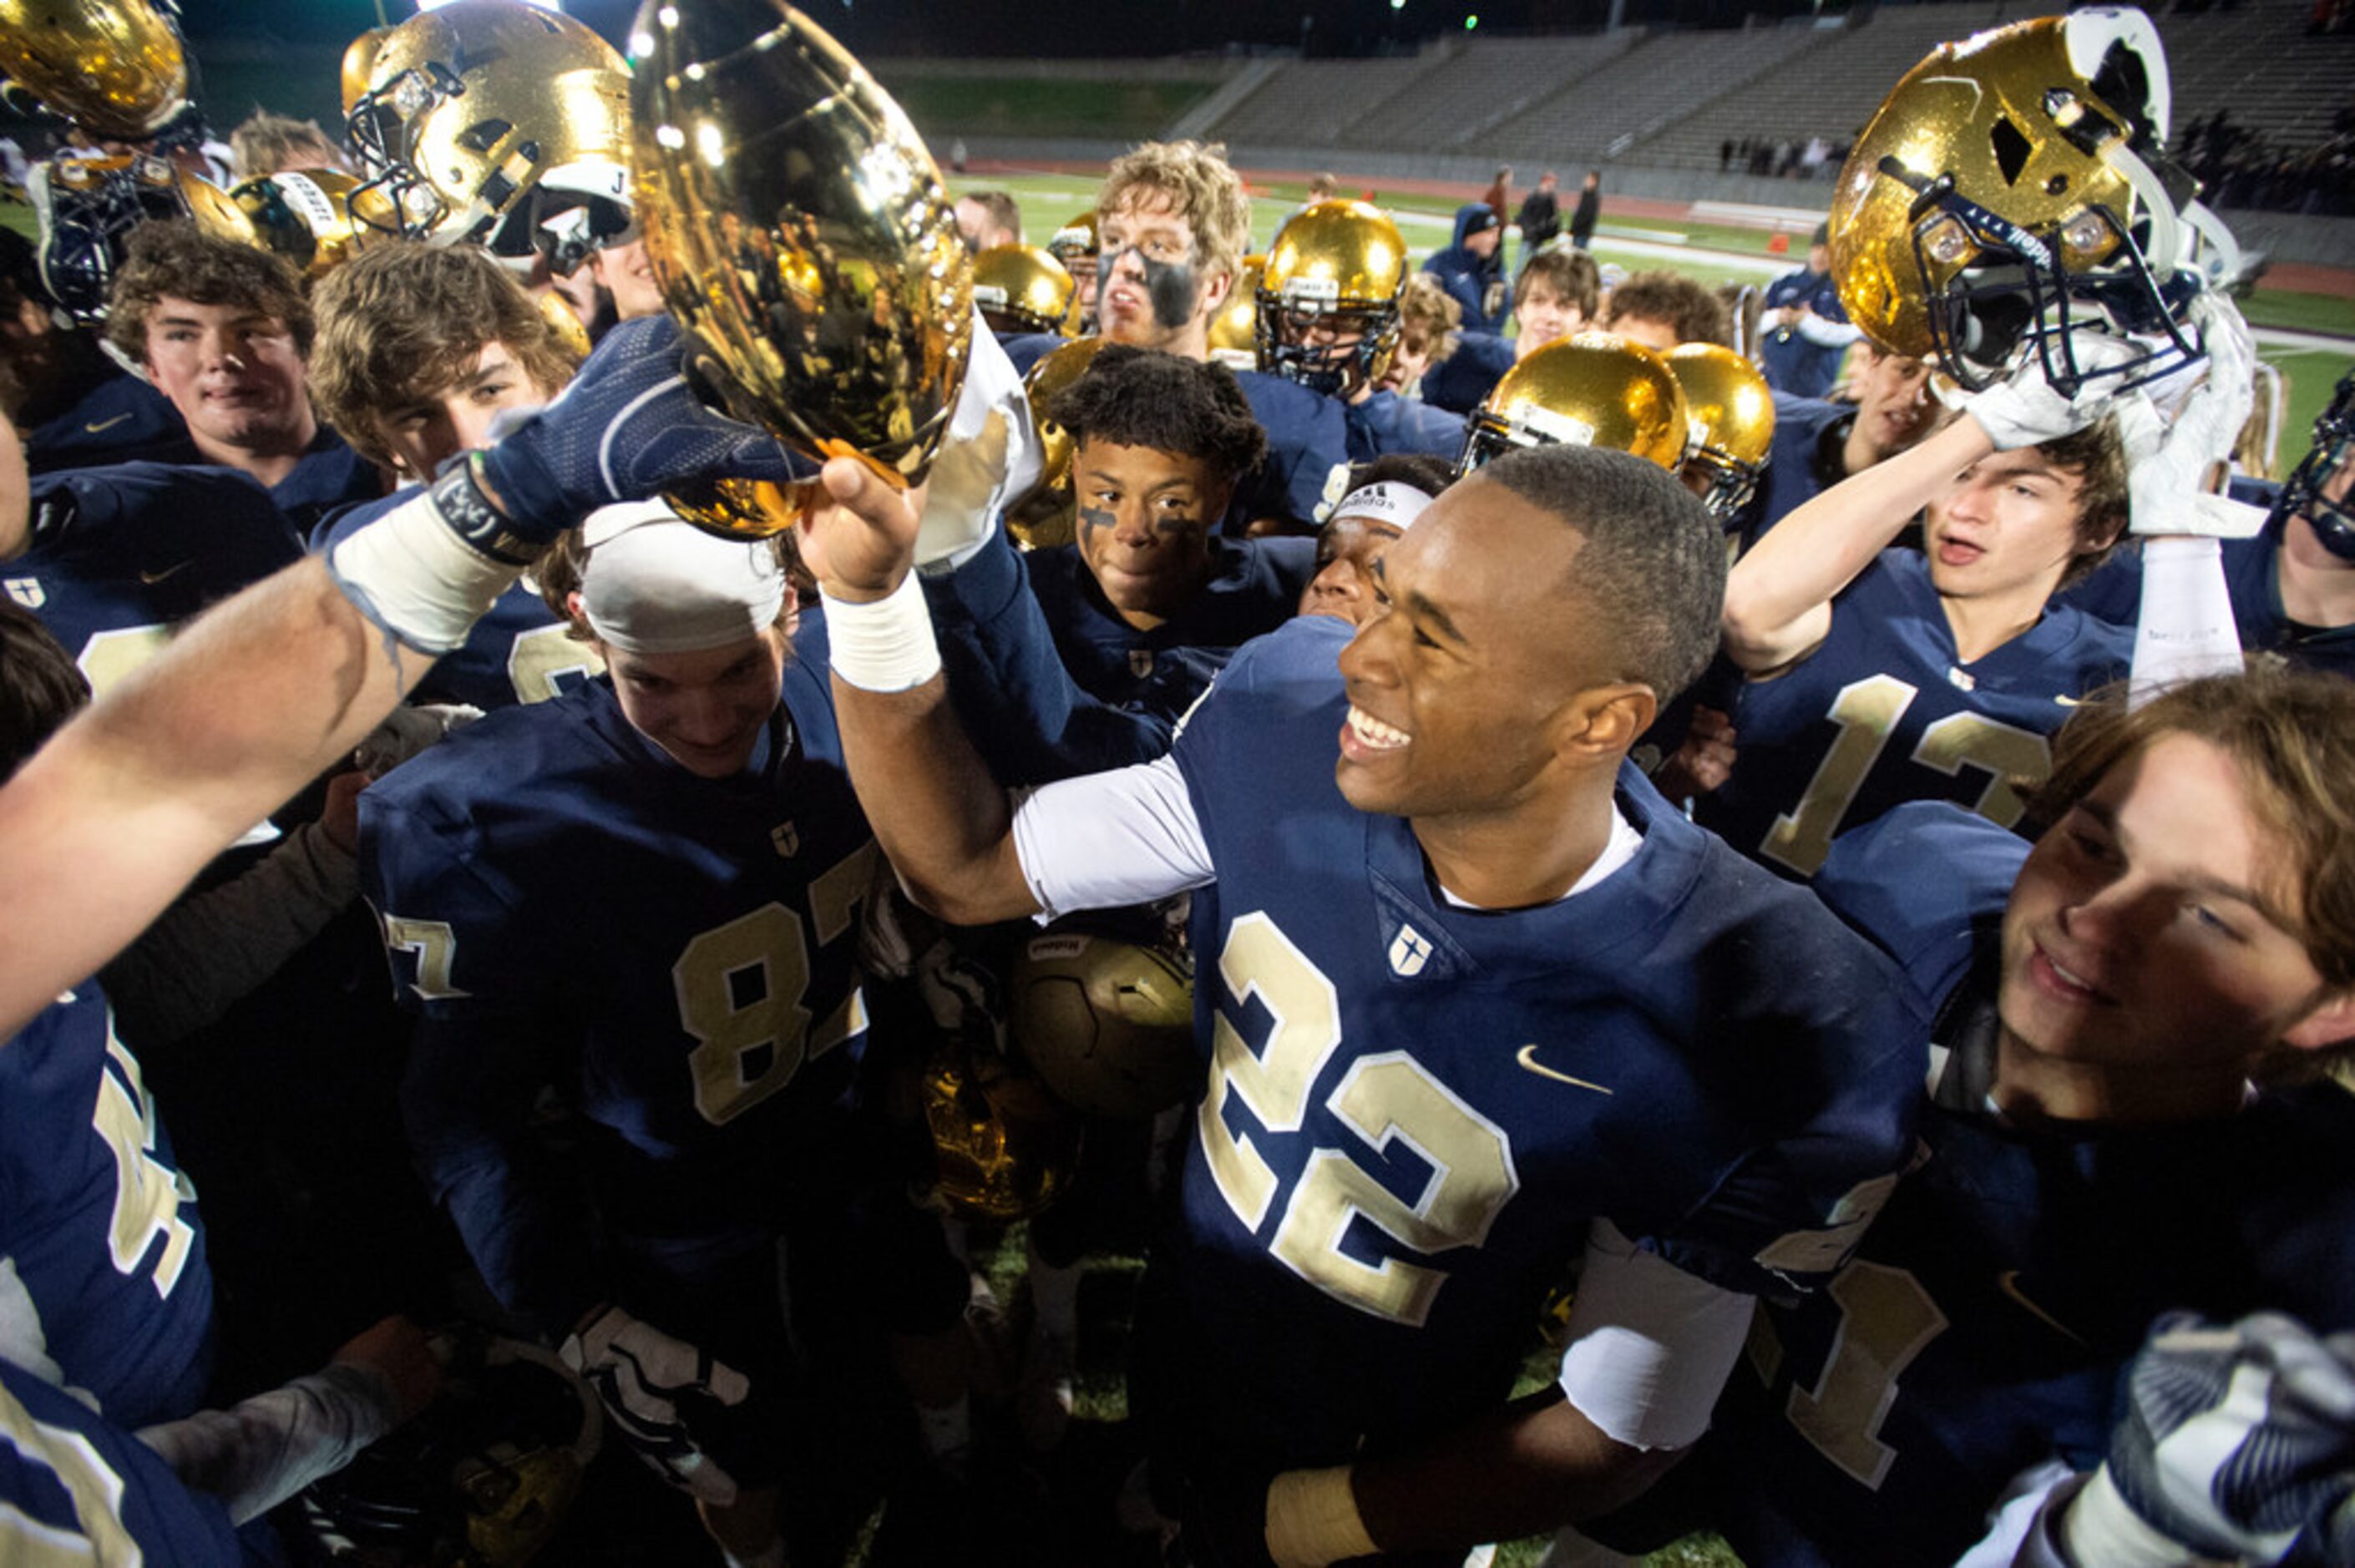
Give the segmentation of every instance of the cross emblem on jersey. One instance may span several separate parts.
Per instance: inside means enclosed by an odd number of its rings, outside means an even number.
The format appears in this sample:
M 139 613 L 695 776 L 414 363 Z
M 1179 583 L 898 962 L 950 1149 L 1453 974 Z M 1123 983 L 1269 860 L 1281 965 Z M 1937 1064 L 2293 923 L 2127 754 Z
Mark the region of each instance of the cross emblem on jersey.
M 1150 676 L 1154 668 L 1155 657 L 1153 651 L 1145 649 L 1132 649 L 1127 652 L 1127 662 L 1132 676 L 1138 679 L 1143 679 Z
M 771 834 L 772 842 L 781 858 L 791 858 L 797 854 L 800 844 L 798 831 L 794 821 L 788 821 L 773 828 Z
M 1402 925 L 1389 949 L 1388 959 L 1393 972 L 1401 978 L 1412 978 L 1422 971 L 1433 952 L 1433 943 L 1410 926 Z
M 5 578 L 5 588 L 9 598 L 27 609 L 38 610 L 46 602 L 45 589 L 37 578 L 30 577 Z

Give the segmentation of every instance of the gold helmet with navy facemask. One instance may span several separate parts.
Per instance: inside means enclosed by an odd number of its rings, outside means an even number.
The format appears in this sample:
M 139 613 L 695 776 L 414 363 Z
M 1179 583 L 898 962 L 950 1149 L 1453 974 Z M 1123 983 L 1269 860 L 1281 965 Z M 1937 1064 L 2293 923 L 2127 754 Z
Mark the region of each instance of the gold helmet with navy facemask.
M 2000 381 L 2027 354 L 2040 355 L 2046 378 L 2066 396 L 2096 376 L 2115 376 L 2121 390 L 2194 365 L 2202 352 L 2180 323 L 2190 301 L 2238 269 L 2237 250 L 2220 223 L 2192 198 L 2197 183 L 2166 156 L 2171 94 L 2164 49 L 2150 18 L 2132 8 L 2096 7 L 2012 24 L 1943 46 L 1902 79 L 1860 136 L 1840 175 L 1829 220 L 1833 268 L 1849 319 L 1886 351 L 1935 359 L 1968 391 Z M 2080 365 L 2074 339 L 2085 331 L 2142 338 L 2137 353 Z
M 190 92 L 189 64 L 176 25 L 176 6 L 169 0 L 0 0 L 0 73 L 91 135 L 121 141 L 143 141 L 164 130 L 186 109 Z
M 519 0 L 458 0 L 400 24 L 377 42 L 367 62 L 367 87 L 348 111 L 346 132 L 368 176 L 361 191 L 382 195 L 383 208 L 355 199 L 364 218 L 376 214 L 407 238 L 443 241 L 482 238 L 512 216 L 530 213 L 529 194 L 551 175 L 626 193 L 630 155 L 629 69 L 617 52 L 581 23 Z
M 381 235 L 352 215 L 352 197 L 361 184 L 357 177 L 337 170 L 285 171 L 244 181 L 227 191 L 225 202 L 236 216 L 197 214 L 208 228 L 274 253 L 306 281 L 320 278 Z
M 1674 472 L 1682 467 L 1690 441 L 1689 416 L 1682 387 L 1663 355 L 1625 338 L 1604 333 L 1580 333 L 1540 347 L 1508 368 L 1467 422 L 1466 442 L 1458 471 L 1468 474 L 1508 450 L 1559 443 L 1610 448 L 1628 451 Z
M 96 158 L 59 154 L 32 167 L 26 190 L 41 234 L 37 259 L 44 287 L 54 303 L 79 323 L 91 325 L 105 318 L 115 274 L 126 252 L 131 233 L 143 223 L 195 217 L 206 228 L 250 240 L 239 228 L 243 220 L 225 192 L 167 158 L 145 152 Z
M 1775 426 L 1775 411 L 1771 389 L 1760 370 L 1742 355 L 1715 344 L 1695 343 L 1678 345 L 1666 357 L 1684 393 L 1693 434 L 1687 470 L 1700 470 L 1709 482 L 1700 497 L 1712 516 L 1723 523 L 1739 512 L 1755 492 L 1771 453 Z
M 2313 447 L 2286 481 L 2275 501 L 2269 522 L 2277 528 L 2292 516 L 2306 516 L 2318 538 L 2335 557 L 2355 562 L 2355 493 L 2342 488 L 2335 499 L 2326 493 L 2335 478 L 2355 464 L 2355 370 L 2339 379 L 2332 398 L 2313 425 Z
M 1272 243 L 1253 292 L 1258 367 L 1329 396 L 1341 396 L 1378 377 L 1397 345 L 1400 331 L 1399 299 L 1409 270 L 1405 246 L 1398 227 L 1381 210 L 1361 200 L 1316 202 L 1285 222 Z
M 1105 341 L 1093 335 L 1076 339 L 1039 359 L 1023 380 L 1040 448 L 1040 473 L 1030 492 L 1009 507 L 1006 519 L 1009 533 L 1023 548 L 1043 548 L 1071 543 L 1075 530 L 1071 476 L 1075 444 L 1067 429 L 1050 418 L 1048 411 L 1060 393 L 1084 374 Z
M 1003 333 L 1050 334 L 1066 337 L 1075 336 L 1073 303 L 1077 283 L 1059 261 L 1043 247 L 1008 245 L 985 248 L 973 260 L 973 300 L 993 331 Z

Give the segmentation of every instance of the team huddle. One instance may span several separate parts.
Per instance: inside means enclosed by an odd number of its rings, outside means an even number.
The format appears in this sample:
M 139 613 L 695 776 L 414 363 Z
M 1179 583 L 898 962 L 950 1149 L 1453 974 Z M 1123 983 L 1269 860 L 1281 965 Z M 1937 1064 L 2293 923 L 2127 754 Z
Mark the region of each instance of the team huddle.
M 2174 176 L 2158 32 L 2126 8 L 2027 19 L 1942 48 L 1899 83 L 1858 144 L 1805 267 L 1758 300 L 1591 257 L 1592 212 L 1504 267 L 1506 214 L 1473 202 L 1422 268 L 1380 207 L 1318 192 L 1256 249 L 1243 182 L 1216 145 L 1147 142 L 1111 163 L 1089 214 L 1030 246 L 1012 196 L 905 190 L 879 172 L 911 131 L 830 38 L 779 5 L 709 71 L 835 70 L 838 170 L 770 147 L 803 210 L 699 212 L 648 164 L 726 154 L 646 119 L 652 64 L 521 0 L 458 0 L 354 43 L 345 143 L 261 126 L 228 190 L 200 174 L 182 103 L 95 102 L 31 182 L 42 238 L 0 247 L 0 1558 L 14 1563 L 552 1563 L 600 1443 L 643 1459 L 703 1561 L 842 1562 L 838 1515 L 888 1499 L 862 1561 L 1423 1565 L 1621 1563 L 1709 1531 L 1746 1563 L 2355 1563 L 2355 376 L 2281 485 L 2236 471 L 2254 369 L 2230 236 Z M 742 423 L 760 377 L 843 398 L 871 442 Z M 1078 1524 L 1013 1548 L 958 1502 L 1014 1474 Z M 1108 1372 L 1133 1438 L 1117 1468 L 1069 1465 L 1087 1368 Z M 1092 1258 L 1145 1259 L 1114 1328 L 1080 1306 Z M 980 1264 L 1020 1276 L 1010 1331 Z

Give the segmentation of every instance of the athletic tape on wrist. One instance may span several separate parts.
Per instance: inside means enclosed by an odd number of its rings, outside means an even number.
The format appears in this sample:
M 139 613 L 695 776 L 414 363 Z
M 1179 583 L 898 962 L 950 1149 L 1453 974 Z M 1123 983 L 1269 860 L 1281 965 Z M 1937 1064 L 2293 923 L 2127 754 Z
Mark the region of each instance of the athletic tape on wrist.
M 545 543 L 515 534 L 510 518 L 491 503 L 481 485 L 478 471 L 479 453 L 452 465 L 432 485 L 429 492 L 446 526 L 474 552 L 521 568 L 536 558 Z
M 336 543 L 325 559 L 331 579 L 363 616 L 403 645 L 435 657 L 463 645 L 473 625 L 521 575 L 522 565 L 480 555 L 453 530 L 431 493 L 415 498 Z
M 1376 1554 L 1379 1549 L 1366 1530 L 1355 1501 L 1348 1466 L 1282 1472 L 1269 1483 L 1265 1506 L 1264 1542 L 1276 1568 L 1320 1568 L 1338 1561 Z
M 905 692 L 922 685 L 941 673 L 942 664 L 929 610 L 912 571 L 884 599 L 872 601 L 847 601 L 826 594 L 822 585 L 832 671 L 850 686 L 874 693 Z

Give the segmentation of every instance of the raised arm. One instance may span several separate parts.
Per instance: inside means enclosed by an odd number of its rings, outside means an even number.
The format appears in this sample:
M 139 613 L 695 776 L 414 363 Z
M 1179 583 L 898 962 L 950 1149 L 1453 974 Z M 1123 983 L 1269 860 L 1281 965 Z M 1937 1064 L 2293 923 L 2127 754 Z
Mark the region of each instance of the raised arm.
M 822 477 L 835 503 L 805 524 L 803 557 L 819 578 L 826 601 L 836 704 L 849 771 L 862 808 L 909 894 L 933 914 L 954 924 L 982 924 L 1038 912 L 1015 851 L 1010 798 L 990 774 L 951 708 L 925 602 L 911 572 L 923 494 L 893 491 L 853 459 L 836 459 Z
M 1807 657 L 1830 633 L 1833 599 L 1925 506 L 1952 486 L 1956 476 L 1991 452 L 2058 439 L 2094 423 L 2108 407 L 2109 394 L 2094 389 L 2066 399 L 2045 383 L 2041 366 L 2031 357 L 2012 378 L 1971 397 L 1965 414 L 1916 446 L 1847 479 L 1794 510 L 1753 545 L 1730 573 L 1722 623 L 1726 655 L 1749 675 L 1771 675 Z

